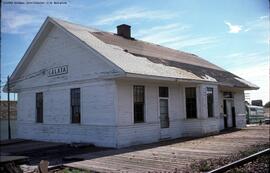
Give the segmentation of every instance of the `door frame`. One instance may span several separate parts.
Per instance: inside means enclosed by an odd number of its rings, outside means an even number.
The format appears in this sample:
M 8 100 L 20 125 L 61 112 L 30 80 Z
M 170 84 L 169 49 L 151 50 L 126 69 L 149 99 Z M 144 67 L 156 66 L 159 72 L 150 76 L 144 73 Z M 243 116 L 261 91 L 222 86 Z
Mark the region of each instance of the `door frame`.
M 157 114 L 158 112 L 159 125 L 160 133 L 159 131 L 160 135 L 160 138 L 161 140 L 168 139 L 171 137 L 170 134 L 170 88 L 167 86 L 159 86 L 158 89 L 158 104 L 157 108 L 158 108 Z M 162 99 L 166 99 L 168 102 L 168 127 L 166 128 L 161 128 L 161 124 L 160 111 L 160 100 Z M 168 87 L 168 97 L 159 97 L 159 87 Z
M 236 117 L 235 106 L 233 105 L 231 109 L 233 110 L 231 110 L 232 114 L 232 127 L 236 127 Z
M 232 98 L 223 98 L 223 112 L 225 116 L 224 117 L 224 129 L 235 127 L 236 127 L 236 119 L 235 112 L 234 99 Z M 231 119 L 232 127 L 228 127 L 228 109 L 230 109 L 231 113 Z M 229 101 L 231 102 L 230 107 L 232 108 L 228 108 L 228 104 L 226 103 Z M 226 114 L 225 114 L 224 110 L 226 109 Z M 225 107 L 226 105 L 226 108 Z
M 227 129 L 228 128 L 228 124 L 227 111 L 227 104 L 226 99 L 223 99 L 223 109 L 224 119 L 223 117 L 224 121 L 224 129 Z M 226 110 L 226 114 L 225 112 Z
M 158 113 L 160 125 L 160 129 L 165 129 L 170 128 L 170 124 L 169 111 L 169 98 L 161 97 L 159 97 L 158 106 Z M 161 123 L 160 108 L 160 100 L 167 100 L 168 104 L 168 127 L 163 128 L 161 127 Z

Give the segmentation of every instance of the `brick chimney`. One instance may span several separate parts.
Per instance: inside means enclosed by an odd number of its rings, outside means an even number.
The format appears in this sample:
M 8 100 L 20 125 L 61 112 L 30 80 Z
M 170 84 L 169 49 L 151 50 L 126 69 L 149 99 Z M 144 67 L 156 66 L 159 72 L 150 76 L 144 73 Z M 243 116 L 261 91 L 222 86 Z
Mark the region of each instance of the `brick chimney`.
M 131 31 L 130 28 L 132 27 L 126 24 L 120 24 L 122 25 L 118 25 L 117 28 L 117 35 L 124 37 L 124 38 L 131 39 Z

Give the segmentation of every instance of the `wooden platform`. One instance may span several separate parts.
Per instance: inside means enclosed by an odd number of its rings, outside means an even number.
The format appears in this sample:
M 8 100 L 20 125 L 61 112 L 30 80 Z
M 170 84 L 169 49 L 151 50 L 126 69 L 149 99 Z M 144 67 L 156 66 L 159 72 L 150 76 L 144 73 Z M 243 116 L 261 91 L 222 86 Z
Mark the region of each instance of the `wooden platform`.
M 90 144 L 82 143 L 75 143 L 71 145 L 70 144 L 62 143 L 49 142 L 39 141 L 27 140 L 17 139 L 14 139 L 6 141 L 1 141 L 0 146 L 0 156 L 27 156 L 29 159 L 29 164 L 32 165 L 36 165 L 42 160 L 47 160 L 50 162 L 50 166 L 55 165 L 57 165 L 70 162 L 78 161 L 78 159 L 73 159 L 72 156 L 78 154 L 94 152 L 108 150 L 108 148 L 96 147 Z M 9 157 L 1 157 L 2 161 L 3 160 Z
M 3 164 L 14 162 L 12 163 L 19 164 L 24 164 L 28 163 L 29 159 L 28 157 L 22 156 L 0 156 L 0 165 L 5 165 Z
M 269 143 L 269 126 L 261 126 L 249 127 L 245 129 L 238 131 L 202 138 L 190 140 L 191 139 L 180 139 L 152 144 L 126 148 L 125 149 L 113 150 L 91 153 L 73 156 L 81 159 L 85 159 L 87 160 L 65 164 L 65 166 L 100 172 L 166 172 L 170 171 L 170 172 L 182 170 L 189 164 L 195 161 L 211 158 L 216 158 L 229 155 L 243 150 L 252 145 Z
M 13 139 L 9 141 L 2 141 L 0 147 L 1 147 L 0 154 L 1 155 L 21 155 L 27 153 L 35 152 L 37 150 L 44 150 L 50 148 L 56 147 L 60 147 L 67 144 L 59 143 L 46 142 L 27 140 L 17 139 Z
M 13 144 L 22 143 L 20 142 L 24 142 L 27 140 L 21 139 L 13 139 L 9 140 L 0 140 L 0 146 L 10 145 Z

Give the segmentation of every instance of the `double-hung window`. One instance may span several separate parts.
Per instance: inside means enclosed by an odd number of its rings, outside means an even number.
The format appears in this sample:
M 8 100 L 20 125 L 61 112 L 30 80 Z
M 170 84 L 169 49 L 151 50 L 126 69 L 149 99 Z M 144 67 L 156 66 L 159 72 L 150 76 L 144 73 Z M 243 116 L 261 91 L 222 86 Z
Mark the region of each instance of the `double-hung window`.
M 41 92 L 37 93 L 36 94 L 36 122 L 39 123 L 43 123 L 43 93 Z
M 145 90 L 144 86 L 135 85 L 137 86 L 133 86 L 133 94 L 134 110 L 134 123 L 140 123 L 144 122 L 145 105 Z
M 197 118 L 197 111 L 196 94 L 196 87 L 187 87 L 189 88 L 185 88 L 186 105 L 186 117 L 189 119 L 193 118 Z
M 71 89 L 71 122 L 74 123 L 80 123 L 81 119 L 80 106 L 80 88 L 73 88 L 75 89 Z
M 214 100 L 213 95 L 213 88 L 207 87 L 207 103 L 208 113 L 208 117 L 213 117 L 214 111 L 213 112 L 214 109 L 213 104 Z
M 169 128 L 169 105 L 168 101 L 169 97 L 169 91 L 168 87 L 159 87 L 159 106 L 160 110 L 159 108 L 160 116 L 160 127 L 163 128 Z

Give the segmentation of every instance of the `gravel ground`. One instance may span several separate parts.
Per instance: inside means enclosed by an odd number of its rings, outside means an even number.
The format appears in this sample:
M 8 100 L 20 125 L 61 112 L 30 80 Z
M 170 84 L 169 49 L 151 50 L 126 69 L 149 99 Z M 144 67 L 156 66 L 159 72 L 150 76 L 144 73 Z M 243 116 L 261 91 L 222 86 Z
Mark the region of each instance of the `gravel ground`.
M 225 172 L 228 173 L 269 173 L 270 156 L 263 156 L 261 157 L 256 160 L 252 162 L 250 162 L 242 166 L 243 167 L 236 168 L 230 171 Z
M 269 146 L 269 142 L 268 144 L 251 146 L 251 147 L 241 152 L 235 154 L 228 157 L 222 157 L 218 159 L 209 159 L 196 162 L 188 166 L 184 172 L 186 173 L 195 172 L 206 172 L 217 168 L 232 162 L 248 156 L 255 153 L 270 147 Z M 269 173 L 270 155 L 265 155 L 267 156 L 262 156 L 258 158 L 258 159 L 248 163 L 240 167 L 232 169 L 233 170 L 226 171 L 226 173 Z

